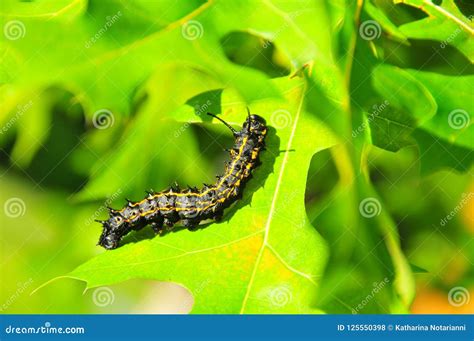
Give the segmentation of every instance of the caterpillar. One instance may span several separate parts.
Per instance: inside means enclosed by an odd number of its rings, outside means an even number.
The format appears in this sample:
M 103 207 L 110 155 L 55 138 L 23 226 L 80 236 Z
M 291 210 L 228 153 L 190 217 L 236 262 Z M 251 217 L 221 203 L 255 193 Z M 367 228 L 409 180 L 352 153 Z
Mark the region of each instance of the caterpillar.
M 217 221 L 222 218 L 224 210 L 237 200 L 241 198 L 243 189 L 247 181 L 251 178 L 253 169 L 260 165 L 259 155 L 261 151 L 265 149 L 265 139 L 267 132 L 266 122 L 261 116 L 251 114 L 247 108 L 248 116 L 244 122 L 240 131 L 235 130 L 232 126 L 220 118 L 210 113 L 207 114 L 224 123 L 231 131 L 235 139 L 234 146 L 228 150 L 230 157 L 230 161 L 226 162 L 224 174 L 216 177 L 216 182 L 212 185 L 205 185 L 200 189 L 194 188 L 180 189 L 177 184 L 161 192 L 150 191 L 144 199 L 138 202 L 127 200 L 128 204 L 119 211 L 109 207 L 109 218 L 104 221 L 97 220 L 103 225 L 103 229 L 98 244 L 106 249 L 113 249 L 117 248 L 122 237 L 133 231 L 139 230 L 150 224 L 156 234 L 162 235 L 179 222 L 185 227 L 191 230 L 195 229 L 201 221 L 211 219 Z

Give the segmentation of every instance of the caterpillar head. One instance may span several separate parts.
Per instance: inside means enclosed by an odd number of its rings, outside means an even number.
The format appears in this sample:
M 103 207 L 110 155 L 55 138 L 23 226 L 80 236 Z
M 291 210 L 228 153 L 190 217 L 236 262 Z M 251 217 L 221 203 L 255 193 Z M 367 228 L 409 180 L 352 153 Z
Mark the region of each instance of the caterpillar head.
M 125 229 L 125 225 L 126 223 L 123 218 L 120 214 L 112 214 L 109 219 L 105 221 L 101 221 L 103 226 L 103 230 L 99 240 L 98 244 L 106 249 L 114 249 L 118 247 L 121 238 L 123 234 L 123 230 Z
M 249 131 L 258 135 L 265 135 L 267 130 L 266 123 L 265 119 L 260 116 L 253 114 L 249 116 L 244 124 L 244 127 L 248 127 Z

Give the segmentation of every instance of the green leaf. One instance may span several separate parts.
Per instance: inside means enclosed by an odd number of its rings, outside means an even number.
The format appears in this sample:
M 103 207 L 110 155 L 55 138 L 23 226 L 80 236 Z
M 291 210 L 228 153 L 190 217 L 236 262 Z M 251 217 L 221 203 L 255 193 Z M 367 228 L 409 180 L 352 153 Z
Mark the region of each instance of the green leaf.
M 121 123 L 120 117 L 129 115 L 133 109 L 132 101 L 137 90 L 153 73 L 159 64 L 176 63 L 198 67 L 227 87 L 234 87 L 248 101 L 280 95 L 262 72 L 234 64 L 225 56 L 220 43 L 230 32 L 247 31 L 272 40 L 291 62 L 294 70 L 301 68 L 305 63 L 314 58 L 316 51 L 315 45 L 307 38 L 285 13 L 270 3 L 248 1 L 236 3 L 225 1 L 208 2 L 198 6 L 201 2 L 177 8 L 172 0 L 153 5 L 141 2 L 130 9 L 119 0 L 107 0 L 105 6 L 92 2 L 85 13 L 84 2 L 62 2 L 63 8 L 52 2 L 45 3 L 41 15 L 18 14 L 15 6 L 7 6 L 0 17 L 0 26 L 15 24 L 20 26 L 21 39 L 9 39 L 7 35 L 1 35 L 1 51 L 0 82 L 7 82 L 16 92 L 15 96 L 9 96 L 9 104 L 0 108 L 0 118 L 8 116 L 16 105 L 29 100 L 24 94 L 32 92 L 39 95 L 50 86 L 57 85 L 70 90 L 84 109 L 86 116 L 91 120 L 95 112 L 106 109 L 113 113 L 117 123 Z M 162 46 L 174 46 L 173 54 L 163 51 Z M 160 16 L 160 23 L 156 23 L 155 16 Z M 70 10 L 75 9 L 72 18 Z M 164 8 L 167 15 L 163 17 Z M 29 58 L 33 54 L 37 58 Z M 168 13 L 168 8 L 174 9 Z
M 413 273 L 418 274 L 422 274 L 429 273 L 429 271 L 414 264 L 411 263 L 409 264 L 411 268 Z
M 474 104 L 472 97 L 473 26 L 466 5 L 456 0 L 333 0 L 329 1 L 245 0 L 189 0 L 176 6 L 176 1 L 68 0 L 19 1 L 3 0 L 0 11 L 0 139 L 1 197 L 3 204 L 12 199 L 25 203 L 24 216 L 16 218 L 0 214 L 0 226 L 7 225 L 0 244 L 5 245 L 7 270 L 0 297 L 6 303 L 28 277 L 37 284 L 60 274 L 81 280 L 59 281 L 32 297 L 17 297 L 8 311 L 22 313 L 26 303 L 31 312 L 78 313 L 116 312 L 129 306 L 99 307 L 81 298 L 83 283 L 89 288 L 113 284 L 115 293 L 143 312 L 141 301 L 156 281 L 173 281 L 189 289 L 195 299 L 194 313 L 408 313 L 415 294 L 415 279 L 429 280 L 438 287 L 463 285 L 473 279 L 467 261 L 474 254 L 464 245 L 469 233 L 464 225 L 474 153 Z M 140 200 L 145 189 L 161 190 L 174 181 L 182 185 L 214 182 L 214 175 L 222 171 L 223 148 L 231 146 L 232 136 L 223 124 L 203 114 L 210 110 L 237 128 L 241 126 L 248 108 L 267 119 L 269 128 L 268 149 L 262 153 L 262 163 L 246 187 L 243 198 L 225 212 L 225 221 L 209 223 L 194 233 L 179 227 L 163 237 L 155 236 L 149 227 L 126 236 L 120 248 L 109 252 L 95 246 L 101 228 L 92 219 L 106 217 L 106 205 L 117 207 L 124 197 Z M 375 40 L 366 40 L 358 31 L 366 21 L 375 21 L 384 34 Z M 112 119 L 107 129 L 98 128 L 96 113 L 108 113 Z M 443 262 L 454 263 L 438 273 L 414 276 L 421 268 L 439 269 Z M 363 213 L 360 205 L 368 201 L 379 209 L 373 217 Z M 71 272 L 78 259 L 88 260 Z M 429 176 L 423 176 L 444 168 L 450 170 Z
M 271 312 L 300 313 L 319 312 L 315 307 L 315 295 L 327 257 L 327 246 L 307 218 L 304 206 L 304 196 L 306 180 L 301 174 L 306 174 L 311 158 L 315 153 L 336 143 L 336 140 L 327 128 L 304 111 L 302 104 L 304 97 L 304 82 L 298 79 L 288 80 L 281 79 L 278 83 L 288 102 L 269 100 L 251 105 L 251 111 L 260 114 L 278 130 L 271 129 L 267 150 L 262 156 L 263 163 L 246 189 L 242 202 L 226 213 L 233 217 L 222 223 L 214 223 L 204 229 L 194 233 L 185 231 L 125 245 L 116 250 L 104 252 L 71 272 L 66 276 L 86 281 L 88 288 L 120 282 L 132 278 L 147 278 L 177 282 L 189 289 L 195 296 L 194 313 L 267 313 Z M 238 99 L 234 93 L 223 91 L 223 108 L 227 108 Z M 305 136 L 313 136 L 309 141 Z
M 227 85 L 237 88 L 247 100 L 277 95 L 263 75 L 253 70 L 236 66 L 227 59 L 219 45 L 220 39 L 230 32 L 244 30 L 256 32 L 270 38 L 274 37 L 277 44 L 290 58 L 295 67 L 299 67 L 314 56 L 312 45 L 299 33 L 294 25 L 289 25 L 285 31 L 275 35 L 279 28 L 288 24 L 280 12 L 265 3 L 243 2 L 219 2 L 207 3 L 166 26 L 156 27 L 143 38 L 143 23 L 135 17 L 133 11 L 126 10 L 121 2 L 108 0 L 107 14 L 98 6 L 91 6 L 86 14 L 77 15 L 75 25 L 61 19 L 62 12 L 49 21 L 44 21 L 34 17 L 21 18 L 26 33 L 22 39 L 10 40 L 3 37 L 6 54 L 2 65 L 8 65 L 8 70 L 1 70 L 18 84 L 29 84 L 40 88 L 53 82 L 73 90 L 89 115 L 99 109 L 107 107 L 114 112 L 126 113 L 130 111 L 130 100 L 134 91 L 141 81 L 149 76 L 158 63 L 174 62 L 189 63 L 201 66 L 218 79 L 226 81 Z M 174 54 L 163 53 L 162 46 L 175 46 Z M 114 32 L 132 32 L 125 40 Z M 25 58 L 35 50 L 42 58 Z M 2 28 L 14 14 L 2 18 Z M 171 1 L 163 1 L 162 6 L 174 8 Z M 213 16 L 205 14 L 211 10 L 215 12 Z M 129 23 L 127 30 L 121 30 Z M 291 39 L 292 44 L 284 44 Z M 63 46 L 60 50 L 54 46 Z M 154 11 L 160 10 L 152 6 Z M 78 60 L 78 56 L 86 57 Z
M 87 7 L 87 0 L 47 0 L 36 3 L 32 6 L 19 5 L 17 0 L 6 0 L 2 2 L 2 11 L 0 15 L 4 15 L 6 14 L 20 18 L 37 18 L 41 20 L 50 20 L 57 17 L 67 20 L 75 17 L 78 15 L 83 13 Z
M 470 149 L 454 145 L 434 135 L 428 133 L 423 130 L 419 129 L 413 134 L 418 144 L 419 148 L 421 167 L 421 173 L 426 174 L 446 168 L 450 168 L 455 169 L 461 172 L 465 172 L 469 171 L 474 163 L 474 152 L 472 148 Z
M 435 115 L 437 108 L 436 101 L 426 87 L 408 72 L 402 69 L 388 65 L 381 64 L 375 68 L 372 73 L 372 85 L 382 98 L 379 103 L 374 104 L 372 112 L 366 115 L 366 125 L 370 125 L 372 140 L 375 145 L 390 151 L 394 152 L 407 145 L 413 144 L 409 137 L 414 129 L 430 119 Z
M 372 113 L 365 113 L 366 117 L 366 126 L 370 126 L 371 142 L 375 145 L 389 151 L 395 152 L 402 148 L 413 144 L 413 141 L 409 138 L 414 128 L 414 123 L 412 118 L 402 111 L 391 109 L 393 108 L 388 108 L 381 114 L 375 115 L 376 111 Z
M 90 171 L 92 179 L 75 198 L 79 200 L 91 200 L 105 197 L 120 190 L 130 195 L 141 196 L 145 189 L 166 187 L 169 183 L 170 179 L 187 183 L 194 183 L 202 179 L 194 172 L 183 179 L 175 169 L 185 169 L 190 165 L 199 169 L 205 168 L 200 159 L 193 157 L 199 153 L 193 137 L 188 130 L 188 125 L 171 121 L 169 114 L 182 105 L 190 98 L 206 91 L 220 87 L 219 83 L 203 71 L 173 63 L 161 65 L 152 77 L 145 85 L 143 91 L 148 95 L 147 100 L 134 117 L 119 143 L 111 152 L 106 155 L 107 163 L 100 160 Z M 162 167 L 162 162 L 170 159 L 176 159 L 173 167 Z M 151 149 L 151 141 L 156 138 L 158 144 Z M 131 159 L 137 167 L 130 167 Z M 174 93 L 173 97 L 169 97 L 168 93 Z M 210 177 L 204 181 L 214 181 Z M 182 155 L 178 159 L 174 155 Z M 158 170 L 160 177 L 155 175 Z
M 382 9 L 374 5 L 371 0 L 364 1 L 364 8 L 367 13 L 380 24 L 383 29 L 395 40 L 399 41 L 403 43 L 408 44 L 408 40 L 406 36 L 401 31 L 387 16 Z
M 414 136 L 418 142 L 420 153 L 421 170 L 422 174 L 428 174 L 434 171 L 446 168 L 451 168 L 461 172 L 469 172 L 474 162 L 474 103 L 470 89 L 474 76 L 457 77 L 412 71 L 412 74 L 422 81 L 435 97 L 439 107 L 436 115 L 420 127 Z
M 436 101 L 438 108 L 435 116 L 421 125 L 422 129 L 454 145 L 470 149 L 474 149 L 474 103 L 471 89 L 474 82 L 474 76 L 449 76 L 428 72 L 424 72 L 413 70 L 407 70 L 408 73 L 420 81 L 431 93 Z
M 472 96 L 468 90 L 474 78 L 470 76 L 449 76 L 414 70 L 406 70 L 387 65 L 380 65 L 374 68 L 372 82 L 374 87 L 385 102 L 375 104 L 371 113 L 366 113 L 365 125 L 369 125 L 373 144 L 390 151 L 398 151 L 400 148 L 418 143 L 421 157 L 421 170 L 423 174 L 443 168 L 448 167 L 462 171 L 468 170 L 472 162 L 470 156 L 470 150 L 474 149 L 474 104 Z M 412 137 L 413 131 L 418 128 L 430 134 L 419 132 Z
M 436 40 L 440 42 L 443 49 L 448 44 L 455 47 L 467 57 L 472 62 L 474 62 L 474 27 L 472 22 L 472 18 L 465 17 L 458 8 L 453 0 L 443 0 L 439 6 L 435 4 L 430 0 L 393 0 L 395 4 L 402 3 L 418 8 L 426 13 L 429 17 L 402 25 L 399 28 L 402 33 L 410 38 Z
M 372 79 L 373 85 L 376 90 L 384 99 L 388 101 L 388 105 L 392 105 L 396 108 L 408 114 L 413 120 L 415 125 L 420 125 L 435 115 L 437 108 L 436 102 L 432 95 L 425 86 L 414 77 L 404 70 L 393 66 L 381 64 L 372 71 Z
M 387 250 L 390 255 L 395 271 L 394 281 L 393 285 L 401 303 L 397 309 L 401 309 L 406 310 L 411 304 L 415 296 L 415 282 L 411 268 L 402 250 L 399 233 L 396 224 L 390 214 L 382 209 L 380 214 L 375 217 L 379 228 L 383 235 L 386 244 Z M 372 198 L 376 195 L 375 191 L 367 184 L 367 192 L 372 194 Z

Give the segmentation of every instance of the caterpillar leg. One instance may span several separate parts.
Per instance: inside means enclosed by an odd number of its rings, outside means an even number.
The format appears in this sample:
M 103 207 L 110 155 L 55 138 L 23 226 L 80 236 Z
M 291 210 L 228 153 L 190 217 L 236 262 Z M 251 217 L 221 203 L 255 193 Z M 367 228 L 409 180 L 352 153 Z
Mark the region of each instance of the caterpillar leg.
M 137 221 L 134 225 L 133 223 L 132 229 L 136 231 L 140 230 L 146 226 L 147 225 L 145 221 Z
M 214 220 L 217 222 L 221 221 L 223 217 L 223 212 L 216 212 L 214 216 Z
M 157 234 L 162 235 L 163 233 L 163 223 L 154 222 L 150 224 L 152 228 L 156 235 Z
M 193 231 L 197 230 L 199 222 L 193 219 L 182 219 L 182 223 L 184 227 L 186 227 L 189 231 Z
M 173 226 L 175 222 L 176 221 L 166 218 L 164 220 L 164 224 L 168 227 L 173 227 Z
M 155 233 L 155 234 L 159 234 L 161 235 L 163 230 L 163 226 L 164 218 L 160 215 L 156 213 L 153 216 L 149 217 L 148 221 L 150 225 Z
M 164 216 L 164 224 L 168 226 L 169 227 L 171 227 L 180 220 L 180 218 L 179 214 L 175 211 L 169 211 L 171 212 L 166 212 L 166 214 Z

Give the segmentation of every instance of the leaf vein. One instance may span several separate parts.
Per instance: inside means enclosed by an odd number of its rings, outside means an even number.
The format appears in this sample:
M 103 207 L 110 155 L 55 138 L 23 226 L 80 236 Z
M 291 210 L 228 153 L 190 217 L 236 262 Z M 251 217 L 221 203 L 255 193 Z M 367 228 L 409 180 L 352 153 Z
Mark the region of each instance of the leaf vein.
M 304 98 L 305 86 L 303 86 L 301 98 L 299 103 L 291 133 L 285 151 L 284 157 L 281 165 L 279 174 L 271 204 L 265 227 L 265 233 L 263 242 L 256 259 L 252 272 L 242 304 L 240 312 L 242 314 L 246 307 L 249 296 L 251 291 L 258 267 L 262 258 L 265 247 L 269 245 L 268 240 L 271 222 L 275 211 L 276 202 L 278 197 L 279 191 L 283 176 L 289 156 L 289 150 L 291 150 L 292 143 L 294 138 L 299 119 L 302 109 Z

